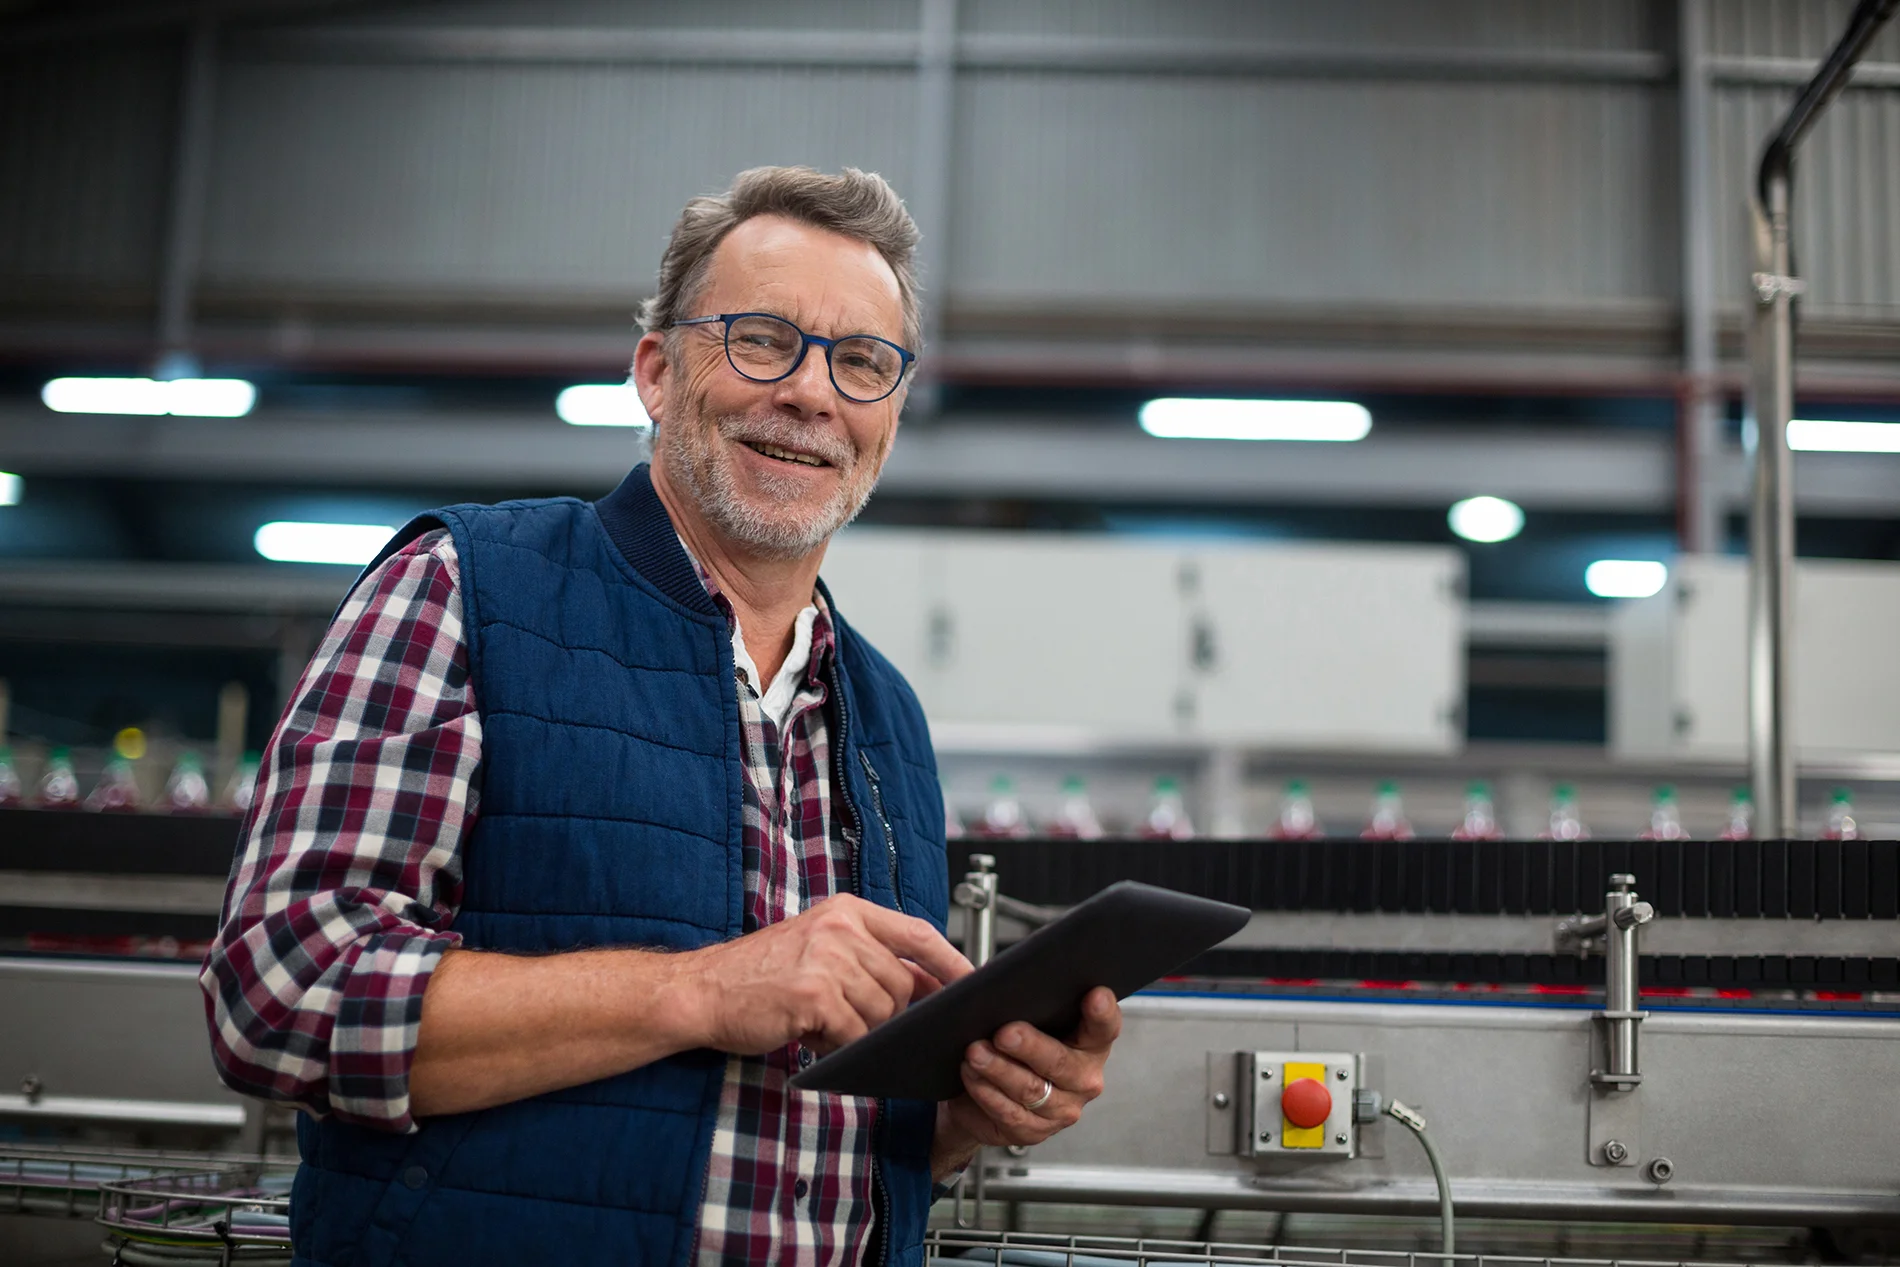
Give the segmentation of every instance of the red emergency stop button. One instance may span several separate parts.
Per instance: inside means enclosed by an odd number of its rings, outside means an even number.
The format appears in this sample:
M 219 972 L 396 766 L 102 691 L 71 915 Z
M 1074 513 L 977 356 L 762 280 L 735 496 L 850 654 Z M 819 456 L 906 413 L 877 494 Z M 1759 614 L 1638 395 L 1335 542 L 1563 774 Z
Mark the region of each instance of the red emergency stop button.
M 1282 1091 L 1281 1105 L 1284 1118 L 1294 1126 L 1300 1128 L 1312 1128 L 1324 1125 L 1331 1116 L 1333 1101 L 1331 1091 L 1321 1082 L 1311 1077 L 1302 1077 L 1289 1082 Z

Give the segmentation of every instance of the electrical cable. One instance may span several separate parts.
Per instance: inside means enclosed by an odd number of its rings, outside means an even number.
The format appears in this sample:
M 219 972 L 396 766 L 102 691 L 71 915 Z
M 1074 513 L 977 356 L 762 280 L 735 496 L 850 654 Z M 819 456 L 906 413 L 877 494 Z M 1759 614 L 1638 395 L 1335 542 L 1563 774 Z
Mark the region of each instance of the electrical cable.
M 1447 1256 L 1455 1254 L 1454 1225 L 1454 1211 L 1449 1182 L 1438 1153 L 1428 1135 L 1424 1118 L 1415 1110 L 1394 1099 L 1388 1102 L 1383 1111 L 1409 1129 L 1417 1138 L 1425 1151 L 1436 1181 L 1439 1198 L 1441 1229 L 1441 1254 Z

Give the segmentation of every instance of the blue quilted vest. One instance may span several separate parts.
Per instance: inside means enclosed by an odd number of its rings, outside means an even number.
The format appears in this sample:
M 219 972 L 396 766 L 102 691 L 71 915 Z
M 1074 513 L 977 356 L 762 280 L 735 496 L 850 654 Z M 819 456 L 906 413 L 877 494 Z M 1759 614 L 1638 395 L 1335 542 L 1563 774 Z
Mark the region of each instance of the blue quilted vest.
M 480 819 L 465 844 L 465 900 L 453 926 L 471 947 L 536 954 L 599 946 L 700 947 L 742 934 L 741 743 L 728 626 L 701 586 L 642 465 L 599 503 L 562 499 L 448 507 L 410 523 L 383 555 L 436 524 L 448 527 L 458 552 L 471 673 L 484 731 Z M 298 1264 L 356 1267 L 497 1264 L 685 1264 L 693 1247 L 726 1057 L 702 1049 L 615 1077 L 472 1114 L 424 1119 L 418 1132 L 402 1137 L 325 1119 L 300 1120 L 301 1165 L 290 1214 Z M 926 722 L 909 686 L 881 655 L 839 618 L 831 684 L 835 811 L 856 858 L 853 879 L 860 897 L 943 925 L 948 897 L 943 812 Z M 935 1105 L 886 1100 L 878 1113 L 874 1186 L 878 1214 L 871 1261 L 921 1264 Z

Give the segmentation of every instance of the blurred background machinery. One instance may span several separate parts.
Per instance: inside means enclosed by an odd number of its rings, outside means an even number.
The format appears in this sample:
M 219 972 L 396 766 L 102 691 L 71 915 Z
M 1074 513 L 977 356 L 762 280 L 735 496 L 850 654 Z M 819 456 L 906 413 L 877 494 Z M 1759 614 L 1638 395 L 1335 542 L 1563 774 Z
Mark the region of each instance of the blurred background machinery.
M 1900 1178 L 1890 1091 L 1900 1029 L 1900 656 L 1900 41 L 1880 0 L 917 0 L 785 0 L 773 5 L 490 0 L 0 2 L 0 1259 L 95 1262 L 99 1230 L 4 1211 L 106 1212 L 125 1262 L 169 1235 L 242 1258 L 279 1253 L 285 1117 L 225 1092 L 208 1063 L 195 981 L 260 748 L 356 567 L 412 513 L 453 500 L 606 492 L 645 450 L 645 419 L 624 383 L 638 305 L 678 207 L 759 162 L 877 169 L 904 193 L 924 232 L 927 356 L 883 485 L 824 569 L 844 610 L 907 672 L 934 720 L 953 846 L 1004 945 L 1053 909 L 1130 875 L 1251 905 L 1250 929 L 1133 1004 L 1110 1095 L 1083 1128 L 1025 1156 L 989 1155 L 939 1217 L 946 1235 L 1069 1233 L 1413 1250 L 1440 1247 L 1439 1184 L 1400 1106 L 1437 1142 L 1467 1251 L 1753 1260 L 1893 1256 Z M 196 1221 L 189 1235 L 127 1226 L 156 1208 Z M 1813 77 L 1851 43 L 1853 73 Z

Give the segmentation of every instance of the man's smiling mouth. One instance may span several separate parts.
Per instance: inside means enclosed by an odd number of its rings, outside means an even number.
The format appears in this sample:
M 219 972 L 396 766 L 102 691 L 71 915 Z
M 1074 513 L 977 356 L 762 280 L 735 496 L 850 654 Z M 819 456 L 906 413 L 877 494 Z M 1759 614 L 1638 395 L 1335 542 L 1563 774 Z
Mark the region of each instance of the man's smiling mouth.
M 810 466 L 821 467 L 831 465 L 822 459 L 813 455 L 796 452 L 763 442 L 742 441 L 746 446 L 763 455 L 776 460 Z

